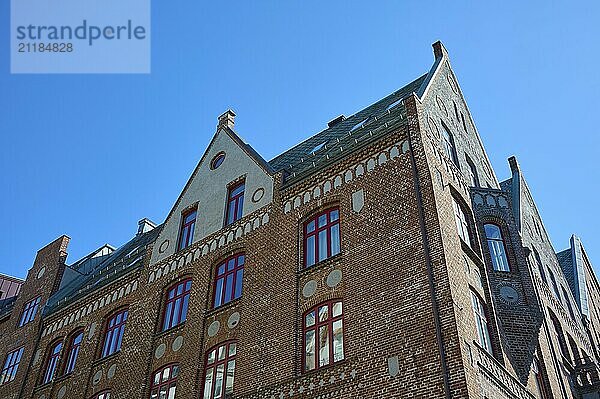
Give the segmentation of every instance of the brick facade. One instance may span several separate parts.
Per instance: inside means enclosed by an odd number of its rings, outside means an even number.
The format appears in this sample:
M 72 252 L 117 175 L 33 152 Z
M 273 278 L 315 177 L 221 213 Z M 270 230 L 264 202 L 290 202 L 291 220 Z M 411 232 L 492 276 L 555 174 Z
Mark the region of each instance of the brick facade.
M 353 116 L 332 121 L 327 129 L 267 163 L 234 132 L 234 112 L 222 114 L 215 137 L 162 225 L 156 226 L 144 220 L 137 235 L 120 249 L 102 248 L 74 264 L 66 265 L 67 237 L 61 237 L 41 250 L 16 300 L 0 307 L 0 357 L 23 346 L 24 350 L 14 379 L 0 385 L 1 398 L 93 398 L 109 390 L 112 398 L 150 398 L 155 371 L 177 364 L 176 398 L 208 398 L 204 392 L 208 352 L 226 342 L 236 342 L 233 392 L 224 397 L 255 399 L 262 398 L 571 398 L 596 397 L 600 291 L 589 260 L 584 275 L 588 316 L 581 309 L 581 294 L 553 250 L 516 159 L 510 159 L 512 178 L 499 183 L 485 152 L 442 43 L 434 43 L 435 62 L 429 73 Z M 304 317 L 307 311 L 330 300 L 342 301 L 343 344 L 337 347 L 344 359 L 314 370 L 304 371 Z M 305 269 L 304 224 L 315 215 L 333 207 L 339 209 L 340 252 Z M 242 296 L 214 309 L 215 276 L 221 262 L 238 253 L 244 255 Z M 169 289 L 187 278 L 192 280 L 185 322 L 165 331 L 161 328 Z M 124 309 L 129 310 L 119 351 L 102 358 L 106 327 L 111 316 Z M 500 226 L 510 271 L 495 270 L 484 227 L 488 222 Z M 224 201 L 228 186 L 245 182 L 243 217 L 224 226 Z M 203 214 L 193 228 L 192 245 L 179 250 L 181 216 L 194 209 Z M 50 347 L 63 341 L 58 368 L 51 382 L 43 384 Z M 84 334 L 73 373 L 63 374 L 71 340 L 82 329 Z M 487 322 L 489 349 L 482 341 L 472 303 L 479 297 Z M 32 322 L 18 326 L 24 304 L 40 295 L 40 307 Z M 469 238 L 457 235 L 456 207 L 462 210 Z M 211 160 L 224 152 L 224 162 L 216 167 Z M 555 296 L 549 270 L 560 290 Z

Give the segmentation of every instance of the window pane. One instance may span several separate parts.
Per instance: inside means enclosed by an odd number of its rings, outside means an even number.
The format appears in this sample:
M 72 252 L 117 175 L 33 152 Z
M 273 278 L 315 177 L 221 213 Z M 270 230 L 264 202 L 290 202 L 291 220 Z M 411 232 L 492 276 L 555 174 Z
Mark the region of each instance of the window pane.
M 161 399 L 166 399 L 167 397 L 167 388 L 168 387 L 164 386 L 160 388 L 159 397 Z
M 318 236 L 319 238 L 319 246 L 318 251 L 319 257 L 319 261 L 326 259 L 328 257 L 327 250 L 327 230 L 322 230 L 324 231 L 320 231 Z
M 321 322 L 327 320 L 328 316 L 328 305 L 324 305 L 319 308 L 319 321 Z
M 318 227 L 322 227 L 326 225 L 327 223 L 327 216 L 326 214 L 322 214 L 324 215 L 319 216 L 318 221 Z
M 216 307 L 221 305 L 222 294 L 223 286 L 223 278 L 219 278 L 221 279 L 217 279 L 216 284 L 215 292 L 214 305 Z
M 343 330 L 342 319 L 334 322 L 332 326 L 333 328 L 333 354 L 334 358 L 333 361 L 335 362 L 343 360 L 344 356 L 343 347 Z
M 176 384 L 174 383 L 170 385 L 168 393 L 168 399 L 174 399 L 175 397 L 176 388 Z
M 218 360 L 222 360 L 225 359 L 225 345 L 218 347 Z
M 233 391 L 234 376 L 235 370 L 235 360 L 233 360 L 228 362 L 227 367 L 226 385 L 225 392 L 227 394 L 232 393 Z
M 328 325 L 324 325 L 319 328 L 319 367 L 324 366 L 329 364 L 329 336 Z
M 227 263 L 227 271 L 230 271 L 234 269 L 235 265 L 235 258 L 231 258 Z
M 225 263 L 224 263 L 220 265 L 218 269 L 218 273 L 217 273 L 219 276 L 223 274 L 224 274 L 225 270 Z
M 211 397 L 213 385 L 213 369 L 211 368 L 207 370 L 205 379 L 204 392 L 204 399 L 210 399 Z
M 213 398 L 215 399 L 223 397 L 222 396 L 223 379 L 224 375 L 224 365 L 222 364 L 217 366 L 216 370 L 216 374 L 214 390 L 214 394 Z
M 315 369 L 315 330 L 310 330 L 305 333 L 305 370 L 307 371 Z
M 313 220 L 307 224 L 306 231 L 309 233 L 314 231 L 315 229 L 315 221 Z
M 330 212 L 330 221 L 334 221 L 339 219 L 339 209 L 338 211 L 337 209 Z
M 306 252 L 305 256 L 306 260 L 306 266 L 310 266 L 315 264 L 315 236 L 313 235 L 308 237 L 307 236 L 306 247 Z
M 170 376 L 170 368 L 166 368 L 163 370 L 162 377 L 162 382 L 168 381 L 168 380 Z
M 232 299 L 233 289 L 233 274 L 229 274 L 226 279 L 225 294 L 224 303 L 228 302 Z
M 181 314 L 180 317 L 180 322 L 184 322 L 186 319 L 189 302 L 189 294 L 188 294 L 184 296 Z
M 340 241 L 339 228 L 339 224 L 337 224 L 331 227 L 331 256 L 333 256 L 339 253 L 340 253 Z
M 234 342 L 229 345 L 229 352 L 228 356 L 231 357 L 236 355 L 236 343 Z
M 175 301 L 174 305 L 173 314 L 173 319 L 171 325 L 174 326 L 178 324 L 179 324 L 180 310 L 181 303 L 182 299 L 180 298 L 179 298 Z
M 234 298 L 238 298 L 241 296 L 242 292 L 243 273 L 243 269 L 241 269 L 237 271 L 235 289 L 235 294 Z
M 308 313 L 305 318 L 305 326 L 308 327 L 313 326 L 315 323 L 315 311 L 312 311 Z
M 336 317 L 341 315 L 342 313 L 342 302 L 337 302 L 333 304 L 333 317 Z
M 242 217 L 243 211 L 244 196 L 243 195 L 239 197 L 237 201 L 237 209 L 236 220 L 238 220 Z
M 161 378 L 161 373 L 159 372 L 154 375 L 154 385 L 158 385 L 159 384 L 161 379 L 160 376 Z
M 493 224 L 487 224 L 484 226 L 486 237 L 486 238 L 491 239 L 502 239 L 501 233 L 499 227 Z
M 215 360 L 216 350 L 213 350 L 209 353 L 207 361 L 208 364 L 212 364 Z
M 227 224 L 232 223 L 235 219 L 234 220 L 235 205 L 235 201 L 230 201 L 228 205 L 227 218 Z

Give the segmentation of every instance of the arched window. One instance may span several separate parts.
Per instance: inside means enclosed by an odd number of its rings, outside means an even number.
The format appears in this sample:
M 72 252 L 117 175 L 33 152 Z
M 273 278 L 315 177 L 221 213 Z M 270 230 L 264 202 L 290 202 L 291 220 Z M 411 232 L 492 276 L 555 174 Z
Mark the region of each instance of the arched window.
M 458 161 L 456 153 L 456 150 L 453 137 L 446 125 L 442 122 L 443 129 L 442 130 L 443 146 L 446 154 L 454 164 L 458 165 Z
M 472 306 L 475 318 L 477 331 L 480 345 L 483 348 L 491 354 L 492 350 L 489 332 L 487 317 L 487 312 L 484 303 L 479 296 L 479 295 L 472 291 L 471 292 Z
M 453 208 L 455 217 L 455 221 L 457 230 L 459 236 L 465 244 L 471 246 L 471 240 L 469 230 L 469 225 L 467 221 L 466 217 L 461 205 L 459 204 L 457 200 L 453 198 Z
M 102 352 L 102 357 L 108 356 L 119 351 L 121 347 L 123 334 L 128 315 L 128 310 L 124 309 L 117 312 L 108 319 L 106 326 L 106 330 Z
M 91 399 L 111 399 L 111 391 L 109 390 L 104 390 L 92 396 Z
M 242 293 L 242 287 L 243 277 L 245 258 L 244 254 L 235 254 L 224 261 L 217 266 L 215 276 L 213 303 L 214 308 L 220 306 L 240 297 Z
M 164 331 L 183 323 L 186 319 L 192 280 L 190 279 L 186 279 L 171 286 L 167 291 L 165 308 L 163 316 L 162 329 Z
M 320 368 L 344 360 L 343 331 L 343 306 L 341 300 L 333 300 L 318 305 L 306 312 L 303 317 L 303 371 L 308 371 Z
M 61 341 L 55 343 L 51 345 L 46 361 L 46 365 L 43 380 L 43 384 L 49 383 L 53 380 L 58 365 L 63 344 L 61 339 Z
M 179 373 L 179 364 L 175 363 L 166 366 L 154 372 L 150 392 L 150 399 L 174 399 L 176 391 L 177 377 Z
M 203 395 L 203 399 L 207 399 L 228 398 L 232 396 L 233 391 L 237 345 L 235 341 L 229 341 L 218 345 L 209 350 L 206 357 Z
M 547 284 L 548 284 L 546 277 L 545 271 L 544 270 L 544 266 L 541 259 L 539 254 L 535 247 L 533 247 L 534 256 L 536 260 L 542 281 Z
M 510 271 L 510 268 L 506 254 L 506 250 L 500 227 L 494 224 L 485 224 L 484 227 L 485 232 L 492 263 L 494 270 L 499 271 Z
M 83 330 L 79 330 L 72 335 L 68 345 L 67 353 L 68 355 L 64 370 L 64 374 L 68 374 L 73 372 L 75 366 L 79 351 L 80 346 L 82 342 L 84 333 Z
M 321 212 L 304 223 L 303 239 L 304 243 L 304 266 L 309 267 L 323 260 L 340 253 L 340 241 L 339 208 L 335 207 Z

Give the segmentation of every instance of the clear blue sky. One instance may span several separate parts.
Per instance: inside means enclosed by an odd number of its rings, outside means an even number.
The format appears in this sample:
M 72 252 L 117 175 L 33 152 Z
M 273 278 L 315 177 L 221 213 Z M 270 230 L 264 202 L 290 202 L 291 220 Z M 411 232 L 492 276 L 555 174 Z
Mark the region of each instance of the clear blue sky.
M 152 73 L 148 75 L 9 75 L 9 0 L 0 2 L 0 220 L 0 272 L 24 278 L 39 248 L 64 233 L 71 237 L 68 264 L 105 243 L 120 246 L 135 234 L 138 220 L 143 217 L 162 222 L 213 135 L 218 115 L 230 107 L 237 112 L 236 129 L 267 160 L 325 127 L 327 121 L 342 113 L 349 115 L 428 71 L 433 61 L 431 42 L 442 40 L 450 53 L 451 60 L 499 179 L 510 177 L 506 157 L 517 155 L 557 250 L 566 248 L 571 233 L 580 234 L 596 267 L 600 267 L 599 167 L 598 162 L 600 143 L 597 120 L 599 113 L 599 3 L 505 2 L 400 2 L 305 1 L 291 2 L 184 2 L 152 2 Z

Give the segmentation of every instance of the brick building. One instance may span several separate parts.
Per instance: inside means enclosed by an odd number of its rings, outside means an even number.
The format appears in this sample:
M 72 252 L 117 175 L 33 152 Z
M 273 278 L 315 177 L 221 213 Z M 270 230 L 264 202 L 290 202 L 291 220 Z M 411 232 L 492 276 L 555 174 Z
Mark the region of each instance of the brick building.
M 600 287 L 580 239 L 572 237 L 569 250 L 555 253 L 516 158 L 509 159 L 511 178 L 500 183 L 492 169 L 443 45 L 434 43 L 435 62 L 428 73 L 356 114 L 333 119 L 324 130 L 268 162 L 236 134 L 233 111 L 219 116 L 217 131 L 165 221 L 158 226 L 143 218 L 133 239 L 118 249 L 106 244 L 75 263 L 67 264 L 68 237 L 62 236 L 39 251 L 17 298 L 0 307 L 0 397 L 45 399 L 80 398 L 383 398 L 598 398 L 598 370 L 600 335 Z

